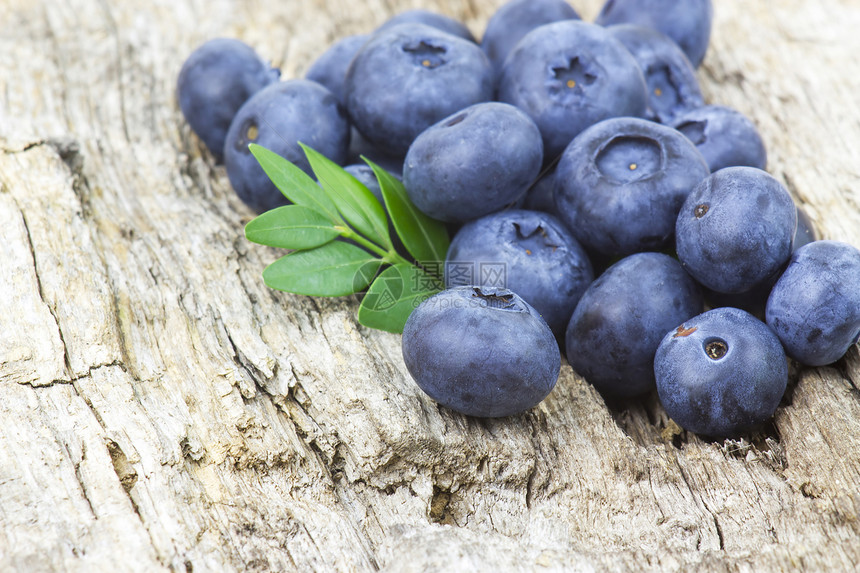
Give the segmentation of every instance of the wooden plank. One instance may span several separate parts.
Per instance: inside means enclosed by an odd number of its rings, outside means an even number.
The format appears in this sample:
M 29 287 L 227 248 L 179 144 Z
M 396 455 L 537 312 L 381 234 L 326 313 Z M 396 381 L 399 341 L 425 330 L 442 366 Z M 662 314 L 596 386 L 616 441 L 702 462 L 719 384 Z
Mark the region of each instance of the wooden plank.
M 142 3 L 81 0 L 59 3 L 7 0 L 0 10 L 0 300 L 0 521 L 0 568 L 23 570 L 332 570 L 347 571 L 672 569 L 755 570 L 848 570 L 860 561 L 860 353 L 856 347 L 832 367 L 793 371 L 790 390 L 770 427 L 744 440 L 707 442 L 678 430 L 653 397 L 624 410 L 612 409 L 565 364 L 556 391 L 534 411 L 505 420 L 472 420 L 439 408 L 420 393 L 403 367 L 398 336 L 362 328 L 356 322 L 357 299 L 312 299 L 270 291 L 259 274 L 279 253 L 244 241 L 241 227 L 252 217 L 182 120 L 173 90 L 184 57 L 203 40 L 222 35 L 242 37 L 283 69 L 284 77 L 299 77 L 333 39 L 369 31 L 397 10 L 422 5 L 465 20 L 478 37 L 498 1 L 368 1 L 359 8 L 343 0 L 261 2 L 165 0 Z M 708 101 L 733 106 L 753 118 L 769 147 L 769 170 L 785 183 L 826 237 L 860 245 L 860 102 L 860 5 L 850 0 L 719 0 L 711 46 L 699 76 Z M 601 0 L 580 0 L 575 6 L 587 20 L 596 16 Z

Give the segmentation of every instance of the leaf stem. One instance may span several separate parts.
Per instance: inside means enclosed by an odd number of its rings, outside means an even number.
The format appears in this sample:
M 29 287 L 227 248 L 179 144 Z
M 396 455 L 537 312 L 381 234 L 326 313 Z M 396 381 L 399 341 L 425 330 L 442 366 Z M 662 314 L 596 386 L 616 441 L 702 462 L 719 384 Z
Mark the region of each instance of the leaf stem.
M 393 249 L 391 249 L 383 260 L 388 263 L 393 265 L 396 264 L 404 263 L 412 265 L 413 263 L 407 259 L 403 257 Z
M 339 225 L 334 227 L 344 238 L 349 239 L 370 250 L 381 258 L 383 262 L 390 264 L 405 263 L 410 263 L 404 258 L 393 249 L 386 250 L 375 243 L 367 239 L 346 226 Z

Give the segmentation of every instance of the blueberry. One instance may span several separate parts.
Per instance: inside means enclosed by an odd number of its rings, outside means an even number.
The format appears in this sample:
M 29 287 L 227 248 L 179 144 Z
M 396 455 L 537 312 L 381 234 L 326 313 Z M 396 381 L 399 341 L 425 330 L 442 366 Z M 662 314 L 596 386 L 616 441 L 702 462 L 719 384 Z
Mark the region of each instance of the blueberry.
M 764 321 L 765 317 L 765 308 L 768 296 L 778 276 L 778 274 L 763 282 L 757 285 L 750 290 L 739 293 L 725 293 L 719 292 L 703 287 L 706 303 L 710 308 L 727 307 L 731 307 L 741 309 Z
M 379 183 L 373 170 L 368 164 L 364 163 L 346 165 L 343 169 L 349 173 L 370 190 L 382 206 L 386 209 L 386 213 L 388 213 L 387 208 Z M 396 251 L 408 257 L 408 252 L 402 242 L 394 227 L 389 216 L 388 227 L 388 231 Z M 396 171 L 389 171 L 390 174 L 399 179 L 401 178 L 400 174 Z
M 419 9 L 414 9 L 401 12 L 391 17 L 378 28 L 376 32 L 387 30 L 395 26 L 408 23 L 413 24 L 421 24 L 429 26 L 473 43 L 477 42 L 469 29 L 462 23 L 448 16 L 427 10 Z
M 624 258 L 611 266 L 588 287 L 574 310 L 566 331 L 566 354 L 571 367 L 607 398 L 628 398 L 647 392 L 654 387 L 653 359 L 656 350 L 665 333 L 679 324 L 701 312 L 703 305 L 701 292 L 695 282 L 687 275 L 675 259 L 661 253 L 638 253 Z
M 785 353 L 776 336 L 765 324 L 743 310 L 726 307 L 712 310 L 686 321 L 666 334 L 657 349 L 654 365 L 658 395 L 668 415 L 685 430 L 716 438 L 736 436 L 766 421 L 773 415 L 787 386 L 788 370 Z
M 663 123 L 668 123 L 676 116 L 684 112 L 704 105 L 704 100 L 693 67 L 682 50 L 666 35 L 651 28 L 630 24 L 620 24 L 606 28 L 612 35 L 623 43 L 637 61 L 643 72 L 648 88 L 648 118 Z
M 354 56 L 370 37 L 366 34 L 348 36 L 341 39 L 333 44 L 315 60 L 308 69 L 305 75 L 306 79 L 319 83 L 331 91 L 341 102 L 345 101 L 344 85 L 347 70 Z
M 501 70 L 502 65 L 507 56 L 520 39 L 536 27 L 553 22 L 571 19 L 581 19 L 575 10 L 564 0 L 510 0 L 500 7 L 489 20 L 481 41 L 481 46 L 493 65 L 497 73 Z
M 227 136 L 224 153 L 227 172 L 231 185 L 243 202 L 259 213 L 285 204 L 286 200 L 266 175 L 248 148 L 250 143 L 256 143 L 273 151 L 294 163 L 311 176 L 312 171 L 298 142 L 302 142 L 339 164 L 345 162 L 349 141 L 350 127 L 344 110 L 332 93 L 318 83 L 306 80 L 291 80 L 273 84 L 257 93 L 241 107 L 233 121 Z
M 802 363 L 812 366 L 827 365 L 839 359 L 860 339 L 860 249 L 842 242 L 826 240 L 809 243 L 794 252 L 786 269 L 774 286 L 767 301 L 766 314 L 767 323 L 779 337 L 788 355 Z
M 541 175 L 539 179 L 530 187 L 525 198 L 522 208 L 529 210 L 545 212 L 553 215 L 557 217 L 559 216 L 557 211 L 554 198 L 555 178 L 555 170 L 550 170 Z
M 380 203 L 384 205 L 384 201 L 379 184 L 374 172 L 370 166 L 364 163 L 352 164 L 343 167 L 349 173 L 369 189 L 374 195 Z M 395 177 L 399 177 L 395 172 Z
M 552 332 L 535 310 L 519 296 L 507 289 L 485 287 L 463 286 L 445 290 L 425 300 L 409 316 L 402 334 L 402 353 L 407 369 L 423 391 L 442 405 L 467 415 L 485 417 L 509 416 L 531 409 L 548 395 L 556 383 L 560 367 L 560 353 Z
M 236 39 L 218 38 L 206 42 L 193 51 L 183 65 L 178 77 L 177 90 L 180 108 L 190 127 L 206 146 L 218 163 L 222 163 L 224 143 L 231 121 L 244 102 L 259 90 L 278 80 L 281 71 L 272 68 L 257 55 L 253 48 Z
M 682 49 L 694 67 L 698 67 L 704 58 L 709 42 L 713 16 L 712 0 L 607 0 L 596 20 L 597 24 L 607 26 L 615 24 L 629 23 L 654 28 L 672 38 Z
M 690 190 L 709 174 L 705 160 L 688 139 L 674 129 L 642 119 L 625 117 L 605 120 L 585 129 L 567 147 L 556 169 L 555 203 L 559 216 L 586 248 L 607 255 L 622 255 L 670 247 L 679 210 Z
M 353 126 L 351 130 L 350 141 L 350 145 L 348 153 L 348 163 L 364 163 L 364 158 L 367 158 L 392 173 L 397 174 L 398 178 L 402 176 L 404 157 L 402 153 L 399 156 L 383 150 L 369 141 Z
M 704 289 L 705 298 L 710 307 L 715 308 L 724 306 L 739 308 L 748 312 L 761 320 L 765 320 L 765 309 L 770 292 L 779 277 L 778 273 L 769 279 L 757 285 L 751 290 L 745 292 L 730 294 L 717 292 L 710 289 Z M 797 207 L 798 224 L 793 243 L 793 251 L 817 239 L 811 222 L 805 212 Z
M 679 213 L 676 225 L 676 247 L 678 256 L 687 271 L 704 286 L 719 292 L 732 294 L 746 292 L 776 276 L 790 257 L 797 221 L 796 208 L 786 189 L 774 178 L 764 171 L 749 167 L 728 167 L 713 173 L 690 192 Z
M 475 284 L 503 285 L 519 295 L 537 310 L 556 335 L 561 336 L 582 294 L 593 279 L 593 271 L 586 253 L 560 221 L 550 214 L 513 209 L 492 214 L 466 224 L 455 235 L 448 250 L 445 269 L 447 287 Z
M 403 156 L 416 136 L 429 126 L 467 106 L 493 98 L 492 68 L 482 50 L 475 44 L 423 24 L 401 24 L 376 33 L 356 55 L 348 71 L 345 85 L 348 111 L 355 126 L 370 143 L 391 154 Z
M 762 138 L 752 121 L 736 110 L 723 106 L 708 105 L 685 112 L 674 119 L 672 125 L 690 139 L 706 159 L 712 172 L 729 166 L 745 166 L 765 169 L 767 161 L 767 154 Z
M 799 206 L 797 206 L 797 217 L 798 223 L 793 244 L 793 249 L 796 250 L 809 243 L 817 240 L 817 233 L 814 224 L 806 212 Z
M 403 181 L 410 198 L 417 208 L 431 217 L 446 222 L 465 222 L 499 210 L 523 196 L 539 174 L 543 156 L 540 133 L 529 117 L 513 106 L 497 102 L 484 102 L 461 110 L 430 127 L 418 136 L 409 148 L 404 164 Z
M 647 89 L 643 75 L 636 61 L 622 44 L 601 27 L 575 20 L 566 20 L 541 26 L 526 34 L 510 53 L 503 66 L 498 88 L 498 99 L 521 108 L 535 121 L 543 136 L 545 156 L 549 159 L 555 158 L 580 131 L 601 120 L 618 116 L 644 116 L 647 104 Z

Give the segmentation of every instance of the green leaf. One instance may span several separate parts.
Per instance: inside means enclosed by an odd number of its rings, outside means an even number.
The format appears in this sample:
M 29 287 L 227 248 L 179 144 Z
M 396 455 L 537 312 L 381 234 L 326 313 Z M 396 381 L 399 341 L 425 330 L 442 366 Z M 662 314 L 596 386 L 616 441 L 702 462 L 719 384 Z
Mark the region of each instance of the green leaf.
M 306 145 L 299 143 L 303 149 L 314 172 L 322 186 L 333 200 L 346 221 L 357 231 L 367 238 L 388 249 L 393 248 L 388 232 L 388 224 L 385 210 L 370 190 L 340 166 Z
M 313 209 L 294 204 L 276 208 L 262 214 L 249 222 L 245 228 L 245 235 L 247 239 L 253 242 L 274 247 L 289 249 L 310 249 L 328 243 L 340 235 L 339 231 L 334 228 L 329 218 Z
M 365 161 L 373 170 L 378 180 L 387 209 L 397 233 L 406 248 L 419 264 L 426 265 L 441 269 L 444 263 L 449 244 L 447 229 L 443 223 L 431 218 L 419 210 L 410 200 L 402 183 L 389 173 L 368 159 L 363 157 Z
M 313 209 L 327 216 L 332 223 L 341 224 L 342 220 L 338 214 L 337 208 L 334 202 L 318 184 L 300 168 L 288 160 L 269 150 L 257 144 L 250 144 L 249 149 L 255 157 L 269 178 L 288 200 L 294 204 Z
M 401 333 L 410 314 L 422 301 L 441 290 L 441 281 L 420 268 L 408 263 L 399 263 L 385 269 L 373 282 L 364 297 L 358 312 L 358 319 L 361 324 L 369 327 L 396 333 Z
M 383 262 L 357 246 L 341 241 L 332 241 L 322 246 L 309 250 L 295 251 L 279 259 L 267 267 L 262 274 L 266 285 L 272 288 L 298 294 L 314 296 L 344 296 L 358 292 L 366 288 Z

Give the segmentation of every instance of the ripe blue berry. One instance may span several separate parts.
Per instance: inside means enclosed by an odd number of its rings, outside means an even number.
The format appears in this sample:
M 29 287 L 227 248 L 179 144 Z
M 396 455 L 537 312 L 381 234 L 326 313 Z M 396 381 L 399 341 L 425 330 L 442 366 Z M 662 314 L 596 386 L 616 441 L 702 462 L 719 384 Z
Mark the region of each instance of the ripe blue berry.
M 607 26 L 615 24 L 629 23 L 654 28 L 672 38 L 683 50 L 694 67 L 698 67 L 703 59 L 708 47 L 712 25 L 713 11 L 711 0 L 607 0 L 596 20 L 597 24 Z
M 238 39 L 218 38 L 206 42 L 193 51 L 185 62 L 178 76 L 177 91 L 180 107 L 185 118 L 191 128 L 207 147 L 218 163 L 222 163 L 225 138 L 232 120 L 239 109 L 251 96 L 266 86 L 278 80 L 281 71 L 272 68 L 258 56 L 252 48 Z
M 302 142 L 339 164 L 345 162 L 349 141 L 349 123 L 342 107 L 334 95 L 320 84 L 307 80 L 291 80 L 273 84 L 257 93 L 242 106 L 231 124 L 225 145 L 225 162 L 228 176 L 235 192 L 247 205 L 258 212 L 269 210 L 286 203 L 286 199 L 270 180 L 248 148 L 250 143 L 256 143 L 273 151 L 294 163 L 307 173 L 312 174 L 309 163 L 297 142 Z
M 446 287 L 480 283 L 484 280 L 504 282 L 504 286 L 514 291 L 535 308 L 557 335 L 561 336 L 582 294 L 593 279 L 593 271 L 586 253 L 562 223 L 552 215 L 524 210 L 510 209 L 489 215 L 466 224 L 457 232 L 449 247 L 446 263 Z
M 818 240 L 816 229 L 811 219 L 804 209 L 799 206 L 797 208 L 797 214 L 798 224 L 793 243 L 793 249 L 796 250 L 805 245 Z
M 704 105 L 704 100 L 693 67 L 682 50 L 666 35 L 652 28 L 629 24 L 619 24 L 606 28 L 612 35 L 623 43 L 637 61 L 644 75 L 648 89 L 648 118 L 666 124 L 679 114 Z
M 559 162 L 556 172 L 555 203 L 559 216 L 586 248 L 607 255 L 623 255 L 668 247 L 674 237 L 678 213 L 691 189 L 710 174 L 705 161 L 689 140 L 672 128 L 641 119 L 624 117 L 608 119 L 591 126 L 578 135 L 567 147 Z
M 588 287 L 573 312 L 566 333 L 566 349 L 567 359 L 573 368 L 605 396 L 625 398 L 643 394 L 654 387 L 653 361 L 655 352 L 665 332 L 702 311 L 702 296 L 698 286 L 684 271 L 675 259 L 661 253 L 637 253 L 623 259 L 611 266 Z
M 348 69 L 345 86 L 347 108 L 354 125 L 368 141 L 388 153 L 403 156 L 416 136 L 429 126 L 472 104 L 493 99 L 493 77 L 491 65 L 482 50 L 474 43 L 423 24 L 399 24 L 378 32 L 359 50 Z
M 461 22 L 448 16 L 427 10 L 419 9 L 414 9 L 401 12 L 391 17 L 378 28 L 376 32 L 384 31 L 401 24 L 420 24 L 432 27 L 471 42 L 475 43 L 475 39 L 468 28 Z
M 733 294 L 749 291 L 761 284 L 774 279 L 790 256 L 797 222 L 797 210 L 787 190 L 774 178 L 764 171 L 748 167 L 728 167 L 713 173 L 691 191 L 680 210 L 676 224 L 676 246 L 678 256 L 686 270 L 703 285 L 718 292 Z
M 558 217 L 554 196 L 555 182 L 555 170 L 551 170 L 542 174 L 540 178 L 530 187 L 523 202 L 522 208 L 529 210 L 546 212 Z
M 654 365 L 658 395 L 668 415 L 683 428 L 696 433 L 716 438 L 736 436 L 768 420 L 773 414 L 787 386 L 788 368 L 785 353 L 777 337 L 764 323 L 742 310 L 728 307 L 711 310 L 685 322 L 665 335 L 657 349 Z
M 305 76 L 307 80 L 316 81 L 328 89 L 343 103 L 345 100 L 344 85 L 348 68 L 355 55 L 371 36 L 365 34 L 347 36 L 334 43 L 314 61 L 308 69 Z
M 543 158 L 540 132 L 528 116 L 513 106 L 497 102 L 485 102 L 468 107 L 431 126 L 421 133 L 410 146 L 404 162 L 403 177 L 404 185 L 413 203 L 423 212 L 436 219 L 447 222 L 465 222 L 499 210 L 524 196 L 529 186 L 538 176 Z
M 526 34 L 510 53 L 503 66 L 498 88 L 498 99 L 516 106 L 524 111 L 535 121 L 543 137 L 545 158 L 554 159 L 579 132 L 598 121 L 617 116 L 645 116 L 648 97 L 644 77 L 635 59 L 623 45 L 602 27 L 575 20 L 566 20 L 541 26 Z
M 408 370 L 421 389 L 437 402 L 463 414 L 482 417 L 498 417 L 516 414 L 532 408 L 547 396 L 555 385 L 560 367 L 560 354 L 554 336 L 545 322 L 531 306 L 510 290 L 487 287 L 462 286 L 443 291 L 422 302 L 410 315 L 403 330 L 402 341 L 403 358 Z
M 789 356 L 807 365 L 818 366 L 829 364 L 841 358 L 860 338 L 860 250 L 846 243 L 825 240 L 809 243 L 794 252 L 787 267 L 771 291 L 766 308 L 766 322 L 778 336 Z
M 684 112 L 673 120 L 672 125 L 694 143 L 705 158 L 712 172 L 730 166 L 747 166 L 765 170 L 767 160 L 766 148 L 760 135 L 751 120 L 736 110 L 724 106 L 708 105 Z
M 492 63 L 498 74 L 507 56 L 516 44 L 530 31 L 542 25 L 554 22 L 571 19 L 580 19 L 575 10 L 564 0 L 510 0 L 500 7 L 489 20 L 481 41 L 481 46 Z

